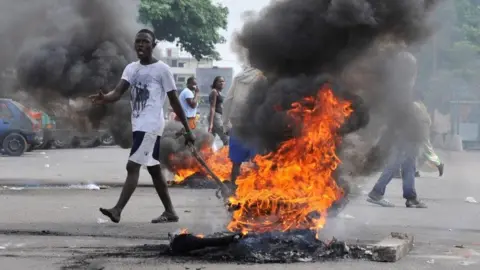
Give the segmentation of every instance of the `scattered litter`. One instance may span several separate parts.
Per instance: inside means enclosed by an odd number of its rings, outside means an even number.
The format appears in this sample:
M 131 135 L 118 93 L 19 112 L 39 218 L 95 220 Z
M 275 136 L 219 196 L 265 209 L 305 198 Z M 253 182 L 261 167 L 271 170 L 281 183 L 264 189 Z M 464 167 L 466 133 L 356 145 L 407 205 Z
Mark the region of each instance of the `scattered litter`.
M 300 262 L 310 262 L 314 260 L 310 257 L 305 257 L 307 258 L 298 258 L 297 261 Z
M 48 159 L 50 157 L 48 156 L 44 156 L 44 158 Z
M 465 200 L 466 202 L 471 203 L 478 203 L 475 198 L 471 197 L 467 197 Z
M 449 231 L 452 231 L 452 229 L 449 229 Z
M 70 185 L 69 188 L 72 189 L 78 189 L 95 190 L 99 190 L 101 189 L 98 185 L 94 184 L 89 184 L 85 185 Z
M 49 164 L 45 164 L 45 168 L 49 168 L 51 166 Z
M 100 218 L 97 218 L 97 223 L 99 224 L 103 224 L 108 222 L 108 220 Z
M 191 211 L 189 210 L 184 210 L 185 213 L 191 213 Z
M 63 206 L 62 209 L 69 209 L 69 207 L 65 206 Z
M 464 247 L 464 245 L 457 245 L 453 246 L 456 248 L 460 248 L 463 249 Z
M 15 187 L 3 186 L 3 189 L 12 190 L 19 191 L 25 189 L 24 187 Z
M 41 155 L 46 155 L 46 152 L 40 152 Z
M 355 217 L 351 215 L 347 214 L 345 214 L 341 213 L 337 215 L 338 218 L 345 219 L 355 219 Z
M 459 263 L 461 264 L 460 265 L 464 266 L 468 266 L 471 265 L 476 264 L 476 262 L 468 261 L 463 261 Z
M 434 264 L 435 262 L 435 260 L 434 259 L 431 259 L 426 261 L 428 264 Z
M 19 243 L 21 244 L 16 244 L 15 247 L 20 248 L 25 246 L 25 244 L 23 243 Z
M 9 243 L 7 243 L 0 245 L 0 250 L 4 250 L 11 245 L 10 241 Z

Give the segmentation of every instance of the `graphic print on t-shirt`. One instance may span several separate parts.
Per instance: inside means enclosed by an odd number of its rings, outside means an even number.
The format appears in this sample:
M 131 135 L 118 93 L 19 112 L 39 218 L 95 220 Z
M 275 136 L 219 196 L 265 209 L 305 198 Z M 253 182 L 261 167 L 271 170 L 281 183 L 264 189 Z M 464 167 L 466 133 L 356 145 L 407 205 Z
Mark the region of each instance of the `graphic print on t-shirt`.
M 145 108 L 148 100 L 150 97 L 150 93 L 148 89 L 148 83 L 136 82 L 135 84 L 131 86 L 131 90 L 130 92 L 131 96 L 132 108 L 132 114 L 134 118 L 138 118 L 141 113 Z

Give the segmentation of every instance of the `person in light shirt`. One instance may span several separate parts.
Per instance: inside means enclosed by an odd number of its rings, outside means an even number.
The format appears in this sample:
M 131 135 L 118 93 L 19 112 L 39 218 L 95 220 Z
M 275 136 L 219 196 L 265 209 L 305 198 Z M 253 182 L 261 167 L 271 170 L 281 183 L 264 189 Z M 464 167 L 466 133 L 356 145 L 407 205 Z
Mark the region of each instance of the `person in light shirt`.
M 186 143 L 194 144 L 195 140 L 177 96 L 174 78 L 169 66 L 153 57 L 152 53 L 156 45 L 156 39 L 154 33 L 147 29 L 142 29 L 136 34 L 134 46 L 139 61 L 133 62 L 127 65 L 118 84 L 115 89 L 106 94 L 100 92 L 89 97 L 94 104 L 102 104 L 113 103 L 119 100 L 126 91 L 130 89 L 131 105 L 132 111 L 131 115 L 133 143 L 126 167 L 127 175 L 123 188 L 117 203 L 112 209 L 100 208 L 100 212 L 109 218 L 113 223 L 119 223 L 122 212 L 136 188 L 138 183 L 141 165 L 146 166 L 151 177 L 156 190 L 164 206 L 165 210 L 160 216 L 152 220 L 152 223 L 158 223 L 177 222 L 179 219 L 172 204 L 165 178 L 162 173 L 159 162 L 160 153 L 159 144 L 165 125 L 163 105 L 167 96 L 171 106 L 183 124 L 186 131 L 185 135 Z
M 197 111 L 198 103 L 199 91 L 196 80 L 193 76 L 187 79 L 187 87 L 181 92 L 179 96 L 179 100 L 185 113 L 189 125 L 192 130 L 196 128 L 197 124 Z M 176 120 L 180 120 L 177 117 Z

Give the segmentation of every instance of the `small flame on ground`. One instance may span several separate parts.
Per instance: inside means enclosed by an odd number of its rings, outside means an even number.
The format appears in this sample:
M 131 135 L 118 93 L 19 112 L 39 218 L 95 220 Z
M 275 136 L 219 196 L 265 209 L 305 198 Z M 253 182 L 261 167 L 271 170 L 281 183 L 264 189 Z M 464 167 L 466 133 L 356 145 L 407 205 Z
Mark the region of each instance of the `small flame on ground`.
M 259 233 L 271 231 L 285 231 L 295 229 L 309 229 L 319 231 L 325 224 L 327 210 L 335 201 L 343 196 L 343 192 L 331 175 L 340 162 L 335 150 L 340 138 L 335 132 L 352 112 L 351 103 L 337 99 L 334 95 L 329 85 L 324 85 L 319 91 L 316 97 L 307 98 L 301 102 L 292 104 L 292 108 L 288 111 L 288 115 L 302 126 L 301 136 L 289 140 L 283 143 L 277 151 L 263 156 L 258 156 L 254 159 L 258 167 L 243 174 L 237 180 L 237 188 L 235 197 L 230 197 L 230 203 L 240 206 L 233 214 L 232 220 L 228 226 L 229 231 L 255 232 Z
M 232 164 L 228 156 L 229 148 L 226 146 L 215 152 L 211 146 L 206 146 L 200 150 L 202 156 L 209 167 L 222 181 L 226 181 L 230 179 Z M 171 163 L 175 173 L 174 180 L 177 184 L 183 182 L 187 178 L 192 175 L 199 172 L 206 174 L 205 170 L 198 162 L 194 157 L 190 156 L 186 156 L 172 155 L 170 158 L 170 163 Z

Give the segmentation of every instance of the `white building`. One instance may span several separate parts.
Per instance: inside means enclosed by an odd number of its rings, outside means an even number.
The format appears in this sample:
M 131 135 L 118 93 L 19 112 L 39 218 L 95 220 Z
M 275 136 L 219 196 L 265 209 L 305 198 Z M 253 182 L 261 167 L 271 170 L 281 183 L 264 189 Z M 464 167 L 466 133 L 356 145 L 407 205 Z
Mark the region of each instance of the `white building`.
M 186 82 L 189 77 L 196 75 L 197 68 L 213 68 L 213 60 L 207 59 L 203 59 L 198 61 L 190 55 L 186 53 L 181 52 L 180 48 L 167 48 L 165 49 L 161 49 L 161 59 L 171 67 L 174 75 L 178 91 L 182 89 L 186 86 Z

